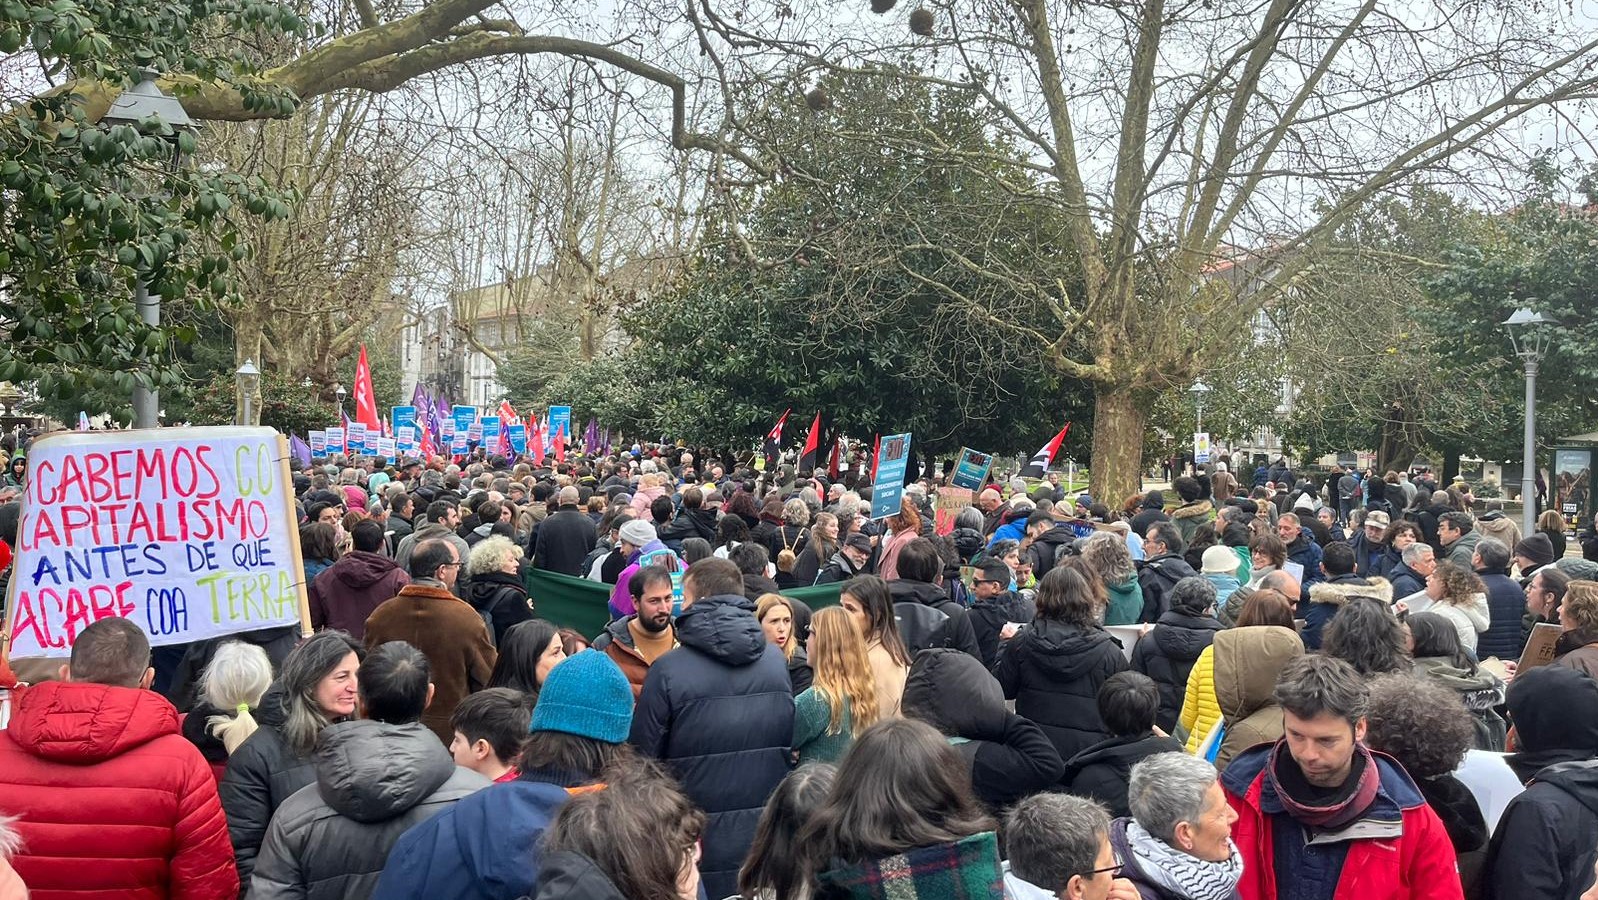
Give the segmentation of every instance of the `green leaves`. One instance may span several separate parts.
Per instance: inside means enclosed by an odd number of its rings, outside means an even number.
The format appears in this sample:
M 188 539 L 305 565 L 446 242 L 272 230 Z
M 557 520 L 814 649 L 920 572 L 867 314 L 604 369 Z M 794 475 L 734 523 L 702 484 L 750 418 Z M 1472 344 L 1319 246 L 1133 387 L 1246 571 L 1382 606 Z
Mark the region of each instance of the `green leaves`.
M 249 254 L 237 235 L 237 215 L 286 218 L 289 206 L 257 179 L 173 168 L 175 154 L 191 157 L 200 149 L 195 138 L 156 118 L 104 128 L 89 119 L 81 93 L 61 92 L 33 98 L 0 121 L 0 185 L 7 189 L 0 231 L 0 321 L 13 323 L 0 347 L 0 371 L 11 381 L 33 381 L 42 395 L 68 398 L 121 372 L 158 384 L 174 380 L 173 333 L 140 325 L 132 297 L 140 281 L 173 304 L 192 294 L 201 305 L 230 301 L 235 287 L 227 276 L 230 263 Z M 0 0 L 0 51 L 34 47 L 45 65 L 84 79 L 130 84 L 141 64 L 224 84 L 250 79 L 257 71 L 244 41 L 193 42 L 195 34 L 298 33 L 305 27 L 296 15 L 276 3 L 247 0 Z

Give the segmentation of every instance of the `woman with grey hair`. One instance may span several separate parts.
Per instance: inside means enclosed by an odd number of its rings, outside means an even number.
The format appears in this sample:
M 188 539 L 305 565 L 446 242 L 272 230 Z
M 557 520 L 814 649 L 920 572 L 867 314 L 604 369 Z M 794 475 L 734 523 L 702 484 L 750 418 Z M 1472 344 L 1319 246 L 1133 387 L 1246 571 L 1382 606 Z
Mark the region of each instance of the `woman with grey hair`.
M 1233 900 L 1244 869 L 1241 856 L 1231 837 L 1232 825 L 1237 819 L 1218 780 L 1218 773 L 1210 763 L 1185 753 L 1173 752 L 1147 757 L 1132 768 L 1129 786 L 1130 817 L 1113 821 L 1109 840 L 1123 866 L 1121 875 L 1133 883 L 1143 900 Z
M 254 713 L 273 680 L 272 665 L 264 648 L 241 641 L 231 640 L 220 644 L 202 676 L 202 698 L 181 723 L 182 734 L 199 749 L 219 782 L 228 759 L 259 727 Z
M 1143 597 L 1136 567 L 1126 541 L 1115 533 L 1099 532 L 1089 537 L 1083 545 L 1082 556 L 1105 587 L 1109 599 L 1103 619 L 1105 625 L 1126 625 L 1136 623 L 1143 610 Z
M 355 716 L 357 702 L 357 670 L 365 650 L 345 632 L 328 630 L 313 635 L 286 657 L 277 683 L 265 694 L 255 716 L 259 726 L 230 756 L 219 790 L 242 884 L 247 884 L 273 812 L 292 794 L 316 779 L 311 757 L 322 729 Z
M 464 598 L 483 617 L 491 638 L 496 641 L 515 625 L 534 617 L 534 609 L 521 575 L 523 549 L 504 536 L 493 535 L 478 542 L 467 559 L 466 571 L 470 579 L 465 586 Z
M 983 532 L 985 523 L 982 511 L 974 506 L 965 506 L 955 517 L 954 528 L 950 536 L 964 564 L 970 564 L 977 555 L 981 553 L 986 543 L 986 538 Z

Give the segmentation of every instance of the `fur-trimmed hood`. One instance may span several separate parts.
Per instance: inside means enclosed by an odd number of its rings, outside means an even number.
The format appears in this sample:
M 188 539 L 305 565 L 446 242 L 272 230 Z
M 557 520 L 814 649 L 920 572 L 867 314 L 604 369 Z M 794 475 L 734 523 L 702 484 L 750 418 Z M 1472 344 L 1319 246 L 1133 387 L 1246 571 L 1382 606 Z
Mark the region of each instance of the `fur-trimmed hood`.
M 1212 514 L 1214 510 L 1213 504 L 1208 499 L 1200 499 L 1189 503 L 1186 503 L 1171 511 L 1169 515 L 1174 519 L 1180 519 L 1202 517 Z
M 1361 596 L 1372 597 L 1388 604 L 1393 601 L 1393 586 L 1387 579 L 1380 577 L 1361 578 L 1356 576 L 1345 576 L 1335 581 L 1313 583 L 1309 588 L 1309 602 L 1341 606 L 1351 597 Z

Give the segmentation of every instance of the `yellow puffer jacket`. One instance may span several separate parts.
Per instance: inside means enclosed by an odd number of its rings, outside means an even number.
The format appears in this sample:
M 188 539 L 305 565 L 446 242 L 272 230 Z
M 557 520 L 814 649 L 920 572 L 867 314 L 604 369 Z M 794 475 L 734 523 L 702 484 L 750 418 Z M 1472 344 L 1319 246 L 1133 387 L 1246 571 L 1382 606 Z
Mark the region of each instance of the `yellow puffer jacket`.
M 1187 681 L 1185 697 L 1179 720 L 1188 733 L 1185 748 L 1188 753 L 1196 753 L 1200 744 L 1222 717 L 1215 689 L 1213 647 L 1206 647 L 1197 659 Z

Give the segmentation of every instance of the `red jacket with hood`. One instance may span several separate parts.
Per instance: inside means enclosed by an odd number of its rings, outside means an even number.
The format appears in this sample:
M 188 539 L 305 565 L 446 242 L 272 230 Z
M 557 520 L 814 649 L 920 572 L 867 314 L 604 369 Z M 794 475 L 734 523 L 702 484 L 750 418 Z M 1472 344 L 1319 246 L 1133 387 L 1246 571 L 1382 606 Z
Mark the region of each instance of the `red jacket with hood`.
M 0 732 L 0 814 L 15 816 L 24 847 L 12 863 L 36 900 L 158 900 L 230 900 L 238 895 L 237 871 L 215 782 L 200 752 L 179 734 L 177 712 L 165 698 L 146 690 L 89 683 L 50 682 L 30 687 L 19 700 L 8 729 Z

